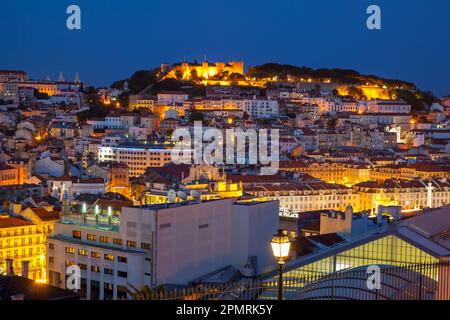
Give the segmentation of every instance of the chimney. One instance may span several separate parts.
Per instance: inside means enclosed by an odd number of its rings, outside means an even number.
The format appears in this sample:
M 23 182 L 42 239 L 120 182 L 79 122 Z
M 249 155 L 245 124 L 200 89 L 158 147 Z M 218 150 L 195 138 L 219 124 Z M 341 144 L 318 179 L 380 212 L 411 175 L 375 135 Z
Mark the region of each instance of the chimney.
M 21 262 L 22 268 L 22 277 L 27 278 L 28 278 L 29 270 L 29 261 L 23 261 Z
M 8 258 L 7 260 L 6 258 L 6 275 L 9 276 L 14 276 L 13 264 L 13 260 Z
M 351 221 L 353 218 L 353 209 L 351 205 L 350 205 L 346 207 L 345 212 L 345 220 L 347 220 Z
M 381 204 L 378 208 L 377 218 L 376 222 L 377 220 L 377 225 L 379 225 L 379 227 L 382 223 L 382 219 L 383 211 L 384 208 Z

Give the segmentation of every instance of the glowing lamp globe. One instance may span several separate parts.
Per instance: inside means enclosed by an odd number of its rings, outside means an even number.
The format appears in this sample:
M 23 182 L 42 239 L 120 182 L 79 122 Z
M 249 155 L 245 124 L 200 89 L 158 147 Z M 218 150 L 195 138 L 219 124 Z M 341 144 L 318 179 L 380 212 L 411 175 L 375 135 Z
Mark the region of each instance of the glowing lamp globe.
M 279 262 L 283 262 L 282 261 L 289 256 L 290 245 L 290 241 L 286 231 L 280 230 L 278 230 L 277 234 L 276 234 L 272 237 L 271 244 L 272 250 L 274 257 L 278 259 Z

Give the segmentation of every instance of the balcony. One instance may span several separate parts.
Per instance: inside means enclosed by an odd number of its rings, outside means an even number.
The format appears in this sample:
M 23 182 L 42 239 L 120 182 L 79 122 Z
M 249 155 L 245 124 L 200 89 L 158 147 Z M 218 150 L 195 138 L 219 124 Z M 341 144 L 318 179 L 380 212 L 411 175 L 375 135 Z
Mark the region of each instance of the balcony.
M 113 216 L 111 217 L 106 215 L 98 214 L 73 214 L 71 215 L 67 215 L 62 218 L 62 223 L 80 225 L 92 226 L 97 227 L 102 227 L 110 229 L 111 228 L 116 228 L 120 226 L 120 218 Z

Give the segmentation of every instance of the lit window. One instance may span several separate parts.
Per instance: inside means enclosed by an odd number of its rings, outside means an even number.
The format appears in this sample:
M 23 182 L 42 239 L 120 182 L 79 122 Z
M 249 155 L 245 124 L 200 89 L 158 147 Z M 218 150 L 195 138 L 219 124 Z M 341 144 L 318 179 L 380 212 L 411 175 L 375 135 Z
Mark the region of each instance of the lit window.
M 105 260 L 114 261 L 114 256 L 110 254 L 104 254 L 104 258 Z
M 91 271 L 94 272 L 99 273 L 100 272 L 100 268 L 97 266 L 91 266 Z
M 75 253 L 75 248 L 71 247 L 66 247 L 66 253 L 73 254 Z
M 81 231 L 75 230 L 73 230 L 73 238 L 77 239 L 81 239 Z
M 113 240 L 113 244 L 118 245 L 120 245 L 120 247 L 123 243 L 122 239 L 120 239 L 114 238 Z

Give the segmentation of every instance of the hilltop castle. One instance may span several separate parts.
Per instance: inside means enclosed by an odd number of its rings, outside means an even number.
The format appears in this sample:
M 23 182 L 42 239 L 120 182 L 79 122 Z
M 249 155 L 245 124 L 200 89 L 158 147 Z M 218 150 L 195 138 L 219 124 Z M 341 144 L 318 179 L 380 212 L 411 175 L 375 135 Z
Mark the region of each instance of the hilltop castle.
M 233 73 L 244 74 L 244 62 L 240 61 L 233 61 L 225 63 L 221 62 L 211 63 L 206 60 L 201 63 L 196 62 L 198 61 L 190 62 L 184 62 L 175 64 L 171 66 L 164 64 L 161 65 L 161 72 L 165 73 L 166 71 L 168 77 L 177 77 L 177 73 L 181 72 L 183 79 L 190 79 L 193 75 L 194 69 L 197 77 L 207 79 L 214 76 L 225 73 L 231 74 Z

